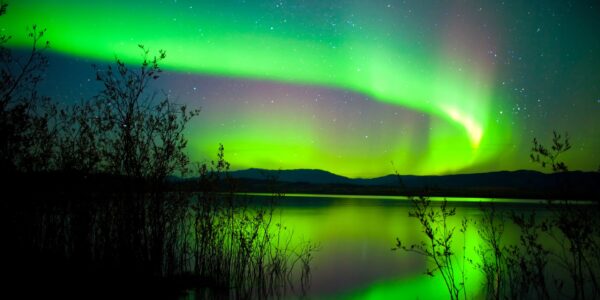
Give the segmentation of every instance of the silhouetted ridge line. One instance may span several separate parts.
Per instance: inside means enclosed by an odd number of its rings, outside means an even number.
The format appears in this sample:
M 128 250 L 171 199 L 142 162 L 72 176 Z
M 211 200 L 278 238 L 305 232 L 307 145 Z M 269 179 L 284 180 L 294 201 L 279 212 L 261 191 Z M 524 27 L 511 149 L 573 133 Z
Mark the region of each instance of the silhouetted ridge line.
M 560 198 L 564 196 L 594 199 L 600 197 L 600 173 L 575 171 L 562 173 L 548 174 L 530 170 L 504 171 L 469 174 L 418 176 L 414 175 L 389 175 L 368 179 L 358 178 L 354 179 L 334 174 L 327 171 L 311 169 L 279 170 L 270 170 L 253 168 L 245 170 L 231 171 L 231 177 L 239 180 L 241 189 L 248 191 L 259 191 L 264 188 L 263 183 L 268 178 L 275 178 L 282 184 L 281 188 L 283 192 L 361 194 L 412 194 L 425 192 L 431 195 L 448 196 L 542 198 Z

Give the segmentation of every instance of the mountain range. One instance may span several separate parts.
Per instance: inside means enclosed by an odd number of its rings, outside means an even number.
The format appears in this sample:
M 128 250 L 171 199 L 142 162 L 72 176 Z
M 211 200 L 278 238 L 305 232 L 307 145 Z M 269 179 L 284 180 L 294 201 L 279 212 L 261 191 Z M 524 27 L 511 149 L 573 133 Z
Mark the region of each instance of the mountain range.
M 238 185 L 243 191 L 256 192 L 268 192 L 269 182 L 276 181 L 282 192 L 319 193 L 364 194 L 423 194 L 445 196 L 506 197 L 539 198 L 576 198 L 595 199 L 600 198 L 600 172 L 587 172 L 575 171 L 549 174 L 528 170 L 490 172 L 486 173 L 426 176 L 402 175 L 389 175 L 369 179 L 345 177 L 321 170 L 309 169 L 280 170 L 252 169 L 231 171 L 230 176 L 238 181 Z

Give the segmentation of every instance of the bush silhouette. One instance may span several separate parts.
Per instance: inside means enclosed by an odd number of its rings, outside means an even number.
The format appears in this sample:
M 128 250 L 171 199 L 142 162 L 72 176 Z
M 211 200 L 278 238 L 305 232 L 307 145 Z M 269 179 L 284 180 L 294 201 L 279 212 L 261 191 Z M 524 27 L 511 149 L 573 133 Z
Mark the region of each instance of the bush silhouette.
M 481 217 L 469 221 L 477 231 L 480 238 L 480 245 L 473 245 L 480 258 L 467 258 L 472 267 L 481 271 L 484 276 L 484 288 L 486 299 L 554 299 L 559 298 L 582 299 L 597 299 L 600 295 L 599 277 L 600 273 L 600 207 L 598 201 L 583 204 L 569 199 L 547 201 L 542 214 L 538 212 L 501 211 L 492 203 L 481 203 Z M 420 244 L 406 246 L 397 241 L 396 248 L 419 253 L 427 257 L 434 265 L 433 270 L 426 271 L 430 275 L 439 274 L 443 277 L 451 299 L 468 296 L 465 290 L 461 289 L 465 283 L 464 272 L 454 272 L 452 265 L 461 266 L 454 259 L 453 232 L 454 228 L 447 228 L 447 218 L 454 214 L 454 208 L 447 208 L 445 201 L 441 207 L 431 207 L 428 197 L 413 198 L 413 208 L 409 215 L 419 218 L 426 240 Z M 532 142 L 531 160 L 543 167 L 551 167 L 554 173 L 564 173 L 559 184 L 566 188 L 570 184 L 567 164 L 561 158 L 571 147 L 568 134 L 560 135 L 555 130 L 550 147 L 544 145 L 534 138 Z M 519 240 L 511 242 L 506 237 L 506 228 L 511 224 L 515 229 Z
M 126 288 L 132 295 L 157 297 L 156 291 L 176 292 L 189 288 L 202 288 L 200 295 L 207 297 L 262 298 L 281 294 L 289 287 L 294 270 L 301 272 L 302 286 L 307 283 L 311 253 L 315 249 L 310 243 L 292 244 L 292 235 L 273 216 L 273 205 L 252 208 L 235 193 L 234 185 L 227 177 L 229 163 L 225 161 L 223 145 L 219 149 L 216 163 L 200 165 L 196 174 L 200 180 L 167 180 L 170 175 L 193 175 L 186 149 L 185 128 L 200 111 L 173 103 L 166 94 L 150 90 L 151 83 L 159 78 L 162 72 L 160 64 L 167 54 L 161 50 L 153 57 L 145 46 L 139 45 L 142 58 L 139 67 L 133 67 L 116 58 L 114 65 L 95 67 L 97 80 L 102 86 L 100 93 L 88 101 L 68 106 L 57 106 L 48 98 L 38 95 L 37 88 L 47 63 L 44 51 L 50 43 L 43 43 L 45 31 L 33 26 L 29 33 L 33 43 L 29 54 L 22 62 L 5 45 L 10 36 L 1 36 L 2 82 L 0 89 L 0 122 L 2 174 L 7 184 L 7 198 L 2 201 L 0 234 L 5 238 L 6 247 L 2 247 L 2 257 L 9 258 L 5 271 L 13 276 L 16 288 L 20 285 L 40 284 L 58 291 L 58 295 L 63 296 L 77 286 L 103 292 L 102 296 L 113 297 L 119 288 Z M 7 5 L 1 4 L 0 16 L 6 12 Z
M 47 66 L 47 60 L 43 53 L 49 48 L 49 43 L 44 37 L 46 30 L 33 25 L 28 31 L 27 35 L 32 40 L 30 51 L 24 55 L 16 55 L 5 45 L 12 37 L 4 34 L 0 38 L 0 161 L 3 175 L 10 176 L 9 174 L 18 170 L 23 171 L 41 171 L 49 169 L 51 165 L 53 130 L 51 124 L 56 112 L 55 106 L 51 103 L 49 99 L 38 94 L 37 87 Z M 2 3 L 0 7 L 0 19 L 7 11 L 8 4 Z

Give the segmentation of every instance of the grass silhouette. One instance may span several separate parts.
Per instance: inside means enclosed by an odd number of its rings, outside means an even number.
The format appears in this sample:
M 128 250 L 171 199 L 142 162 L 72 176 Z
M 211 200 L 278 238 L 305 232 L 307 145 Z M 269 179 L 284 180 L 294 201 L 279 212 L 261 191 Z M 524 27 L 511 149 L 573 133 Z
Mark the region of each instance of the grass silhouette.
M 16 291 L 31 286 L 41 287 L 30 292 L 37 296 L 86 297 L 173 297 L 187 289 L 194 289 L 198 298 L 222 297 L 244 299 L 282 296 L 293 288 L 298 295 L 308 282 L 314 244 L 294 242 L 292 233 L 276 217 L 272 203 L 261 206 L 252 206 L 235 192 L 235 184 L 228 176 L 229 164 L 224 157 L 224 147 L 220 145 L 215 163 L 199 165 L 194 174 L 186 152 L 187 140 L 184 134 L 186 126 L 200 111 L 174 103 L 168 96 L 150 90 L 151 83 L 161 76 L 160 62 L 167 57 L 162 49 L 155 57 L 141 44 L 142 61 L 138 67 L 131 67 L 117 58 L 113 66 L 96 67 L 96 78 L 103 88 L 96 97 L 72 106 L 60 106 L 36 92 L 47 62 L 43 52 L 50 44 L 43 42 L 45 31 L 33 26 L 29 34 L 33 47 L 23 62 L 4 46 L 10 37 L 2 36 L 0 40 L 2 65 L 0 116 L 2 179 L 6 186 L 1 204 L 0 226 L 3 243 L 1 256 L 5 261 L 5 275 L 10 278 L 7 285 Z M 173 174 L 199 177 L 197 181 L 183 184 L 168 179 Z M 7 12 L 7 5 L 2 3 L 0 16 Z

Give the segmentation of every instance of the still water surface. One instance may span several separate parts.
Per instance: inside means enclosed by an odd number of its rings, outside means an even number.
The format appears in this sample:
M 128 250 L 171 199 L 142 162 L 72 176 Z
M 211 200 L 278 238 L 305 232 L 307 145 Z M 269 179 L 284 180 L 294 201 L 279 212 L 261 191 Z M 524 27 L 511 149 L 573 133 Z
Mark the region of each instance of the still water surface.
M 315 252 L 311 267 L 311 278 L 307 296 L 311 299 L 383 299 L 387 298 L 418 299 L 448 299 L 447 291 L 440 276 L 430 277 L 424 274 L 427 269 L 427 260 L 419 255 L 402 251 L 392 251 L 398 237 L 405 244 L 414 244 L 424 239 L 418 220 L 408 216 L 412 204 L 406 197 L 376 196 L 319 195 L 289 194 L 284 197 L 276 200 L 276 215 L 287 228 L 293 231 L 295 241 L 309 240 L 319 245 L 319 250 Z M 467 232 L 465 240 L 458 232 L 462 218 L 466 217 L 475 222 L 482 214 L 480 207 L 494 203 L 499 210 L 525 212 L 544 207 L 544 201 L 511 199 L 459 198 L 447 198 L 451 206 L 457 207 L 457 214 L 450 219 L 451 226 L 456 226 L 456 254 L 462 258 L 462 247 L 464 241 L 467 257 L 475 256 L 475 248 L 480 241 L 473 224 Z M 467 263 L 467 286 L 470 295 L 476 298 L 481 297 L 482 275 Z M 252 194 L 250 198 L 258 201 L 270 195 Z M 507 228 L 508 239 L 515 239 L 511 236 L 510 228 Z M 433 198 L 434 202 L 443 198 Z

